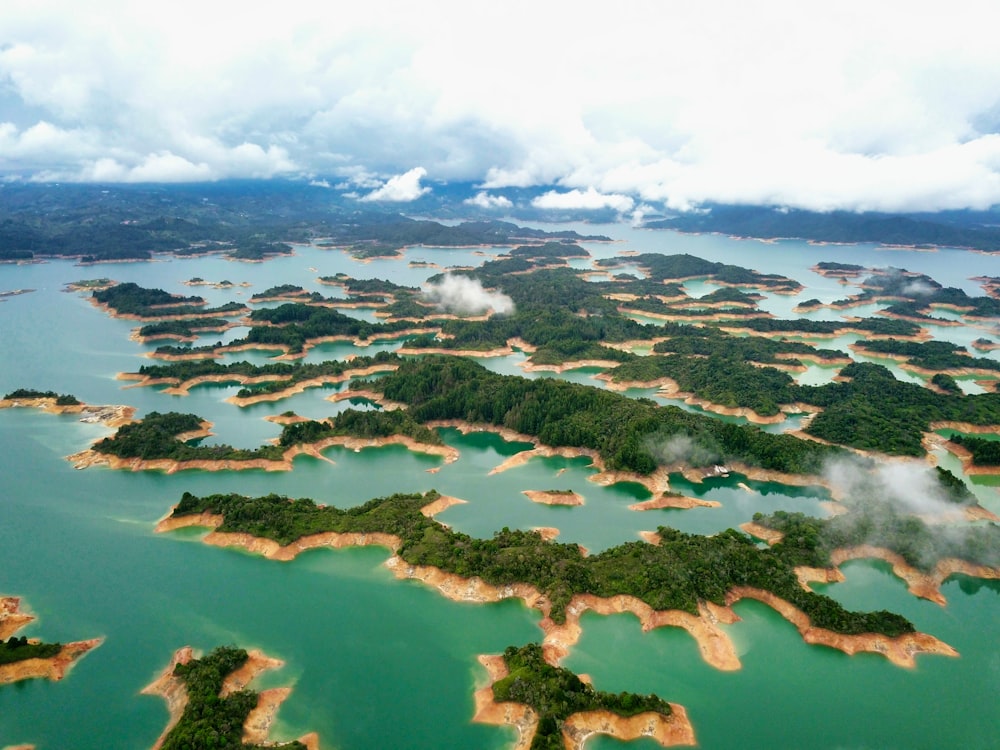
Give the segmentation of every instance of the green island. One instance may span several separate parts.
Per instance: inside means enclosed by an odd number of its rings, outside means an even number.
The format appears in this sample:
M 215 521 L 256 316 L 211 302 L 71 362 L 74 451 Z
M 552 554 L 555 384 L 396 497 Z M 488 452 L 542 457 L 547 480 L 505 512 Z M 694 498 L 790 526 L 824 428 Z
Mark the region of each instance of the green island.
M 921 371 L 944 372 L 982 371 L 986 373 L 1000 373 L 1000 363 L 995 359 L 971 357 L 965 347 L 942 341 L 915 342 L 890 339 L 884 340 L 872 340 L 854 345 L 859 353 L 871 356 L 887 355 L 904 359 L 904 365 Z
M 409 565 L 430 567 L 468 579 L 477 578 L 496 587 L 527 583 L 543 594 L 547 616 L 556 624 L 566 622 L 568 605 L 574 597 L 589 594 L 603 599 L 627 594 L 658 610 L 679 610 L 697 616 L 701 601 L 725 606 L 727 593 L 737 586 L 769 591 L 804 612 L 814 626 L 843 634 L 881 633 L 892 638 L 915 631 L 911 623 L 902 616 L 885 611 L 866 613 L 848 611 L 832 599 L 803 588 L 793 569 L 801 563 L 781 545 L 762 550 L 744 533 L 731 529 L 710 537 L 688 534 L 665 527 L 658 528 L 659 543 L 629 542 L 584 558 L 576 545 L 544 540 L 538 532 L 503 529 L 487 540 L 456 532 L 423 514 L 420 510 L 440 497 L 434 491 L 424 494 L 396 494 L 344 510 L 318 505 L 306 497 L 294 500 L 275 495 L 252 498 L 234 494 L 199 497 L 185 492 L 169 519 L 208 514 L 224 517 L 216 531 L 238 533 L 273 540 L 283 547 L 311 535 L 332 531 L 341 534 L 388 534 L 400 540 L 396 554 Z
M 193 748 L 216 748 L 220 750 L 263 750 L 268 747 L 282 750 L 307 750 L 307 746 L 300 741 L 281 743 L 243 743 L 244 725 L 253 710 L 257 707 L 260 696 L 257 692 L 245 688 L 224 693 L 224 684 L 227 678 L 246 664 L 249 656 L 246 650 L 230 646 L 217 648 L 207 655 L 174 665 L 171 675 L 183 684 L 187 701 L 177 722 L 164 736 L 159 747 L 163 750 L 189 750 Z
M 139 381 L 139 385 L 171 384 L 177 391 L 185 391 L 203 381 L 251 383 L 237 393 L 237 399 L 245 399 L 266 394 L 280 394 L 296 385 L 316 381 L 317 386 L 324 382 L 338 382 L 354 371 L 364 371 L 368 369 L 391 369 L 403 361 L 393 352 L 380 352 L 376 355 L 357 357 L 349 361 L 327 360 L 317 363 L 289 362 L 271 362 L 261 365 L 255 365 L 245 361 L 223 364 L 210 360 L 184 360 L 167 364 L 143 365 L 136 373 L 123 373 L 119 378 Z
M 43 391 L 21 388 L 7 393 L 2 399 L 7 400 L 32 399 L 55 399 L 55 406 L 74 406 L 82 404 L 76 397 L 70 394 L 59 394 L 53 391 Z
M 287 462 L 287 450 L 298 446 L 310 446 L 331 438 L 346 437 L 369 439 L 401 436 L 429 446 L 441 446 L 443 442 L 437 433 L 418 423 L 405 411 L 363 411 L 348 409 L 323 422 L 307 420 L 284 425 L 280 436 L 274 444 L 251 449 L 241 449 L 226 445 L 202 445 L 189 443 L 186 435 L 204 436 L 206 423 L 194 414 L 149 412 L 142 420 L 121 426 L 114 435 L 97 442 L 90 452 L 127 460 L 156 461 L 165 460 L 182 464 L 186 462 L 227 462 L 230 468 L 237 468 L 241 462 L 249 464 L 256 461 Z
M 599 711 L 611 713 L 619 717 L 628 718 L 651 711 L 665 718 L 671 716 L 673 709 L 669 703 L 655 695 L 640 695 L 626 692 L 612 693 L 596 690 L 569 670 L 549 664 L 544 657 L 542 647 L 534 642 L 520 647 L 510 646 L 503 651 L 502 659 L 507 675 L 494 682 L 491 687 L 493 699 L 498 703 L 511 702 L 528 706 L 536 713 L 537 720 L 529 750 L 565 750 L 564 731 L 567 719 L 574 714 Z
M 144 288 L 132 282 L 128 282 L 96 290 L 92 294 L 92 298 L 96 304 L 103 306 L 118 316 L 145 319 L 152 318 L 177 317 L 202 318 L 210 315 L 221 316 L 230 316 L 246 312 L 247 308 L 241 303 L 233 302 L 212 308 L 205 308 L 206 300 L 199 296 L 186 296 L 171 294 L 159 289 Z

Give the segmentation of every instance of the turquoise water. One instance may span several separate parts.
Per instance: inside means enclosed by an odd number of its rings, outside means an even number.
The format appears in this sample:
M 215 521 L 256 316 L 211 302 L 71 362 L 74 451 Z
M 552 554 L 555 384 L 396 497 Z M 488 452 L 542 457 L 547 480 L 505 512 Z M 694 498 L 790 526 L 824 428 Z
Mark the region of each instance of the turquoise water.
M 286 661 L 285 668 L 266 675 L 262 684 L 295 686 L 274 728 L 278 739 L 318 730 L 325 748 L 502 748 L 510 745 L 511 730 L 470 724 L 473 691 L 485 678 L 475 656 L 539 638 L 538 614 L 513 601 L 487 606 L 453 603 L 419 583 L 396 581 L 382 564 L 389 553 L 379 548 L 310 552 L 288 564 L 200 544 L 198 530 L 155 536 L 152 526 L 184 492 L 283 493 L 347 507 L 391 492 L 435 489 L 470 501 L 443 512 L 441 520 L 464 532 L 486 537 L 501 527 L 558 527 L 561 539 L 599 551 L 661 525 L 710 534 L 779 508 L 822 515 L 825 492 L 732 478 L 693 485 L 671 476 L 673 490 L 721 502 L 721 507 L 633 512 L 627 506 L 650 495 L 639 485 L 597 486 L 586 459 L 538 458 L 494 476 L 489 471 L 526 446 L 486 433 L 441 432 L 461 454 L 454 464 L 392 446 L 356 452 L 332 447 L 325 461 L 299 456 L 292 472 L 115 472 L 98 467 L 78 472 L 63 458 L 109 432 L 67 417 L 20 409 L 0 412 L 0 594 L 21 596 L 38 618 L 23 634 L 64 641 L 103 636 L 105 644 L 84 658 L 63 682 L 35 681 L 0 687 L 0 746 L 31 741 L 42 750 L 150 747 L 168 718 L 163 700 L 137 694 L 184 644 L 207 650 L 224 642 L 259 648 Z M 958 577 L 944 584 L 947 608 L 914 599 L 882 564 L 855 561 L 845 566 L 847 581 L 822 590 L 852 608 L 893 609 L 959 650 L 962 658 L 919 656 L 916 670 L 899 669 L 875 654 L 852 657 L 803 643 L 794 628 L 762 604 L 747 601 L 735 607 L 743 621 L 728 627 L 745 665 L 738 673 L 721 673 L 704 664 L 691 637 L 673 628 L 642 634 L 634 617 L 586 615 L 582 640 L 567 659 L 567 667 L 591 674 L 599 688 L 657 693 L 687 707 L 704 748 L 994 748 L 1000 720 L 994 705 L 1000 682 L 1000 598 L 997 585 Z M 287 400 L 240 409 L 224 402 L 239 386 L 205 384 L 178 398 L 155 388 L 126 388 L 114 375 L 139 368 L 150 348 L 127 339 L 136 322 L 114 320 L 61 287 L 69 281 L 102 276 L 206 296 L 214 305 L 288 281 L 331 296 L 340 293 L 314 279 L 340 272 L 416 285 L 438 269 L 409 268 L 404 260 L 359 264 L 340 252 L 299 248 L 295 257 L 244 265 L 215 258 L 79 268 L 68 262 L 0 267 L 0 289 L 36 288 L 0 303 L 0 391 L 26 386 L 72 393 L 89 403 L 129 403 L 140 411 L 190 410 L 215 423 L 213 440 L 251 447 L 279 434 L 280 427 L 262 418 L 290 409 L 317 419 L 347 407 L 324 399 L 344 386 L 312 389 Z M 581 229 L 625 238 L 625 244 L 587 244 L 598 258 L 626 249 L 685 252 L 791 276 L 808 286 L 801 298 L 846 296 L 846 289 L 807 270 L 818 260 L 900 265 L 979 294 L 968 275 L 1000 275 L 1000 259 L 961 253 L 888 253 L 869 247 L 822 247 L 637 231 L 619 226 Z M 533 504 L 521 493 L 530 489 L 574 489 L 586 498 L 579 508 Z M 414 248 L 406 257 L 450 265 L 478 264 L 473 251 Z M 312 350 L 309 359 L 369 353 L 398 346 L 380 343 L 363 349 L 335 343 Z M 234 290 L 189 289 L 179 282 L 193 276 L 254 285 Z M 996 482 L 978 477 L 973 487 L 984 505 L 1000 511 Z M 517 355 L 483 362 L 496 371 L 523 374 Z M 563 377 L 595 385 L 593 368 L 573 371 Z M 791 308 L 794 299 L 768 296 L 768 309 Z M 597 737 L 587 748 L 616 749 L 624 744 Z M 266 361 L 271 354 L 239 353 L 230 358 Z M 829 374 L 817 368 L 803 377 L 822 380 Z M 647 750 L 656 745 L 642 740 L 627 746 Z M 208 342 L 236 334 L 207 334 Z

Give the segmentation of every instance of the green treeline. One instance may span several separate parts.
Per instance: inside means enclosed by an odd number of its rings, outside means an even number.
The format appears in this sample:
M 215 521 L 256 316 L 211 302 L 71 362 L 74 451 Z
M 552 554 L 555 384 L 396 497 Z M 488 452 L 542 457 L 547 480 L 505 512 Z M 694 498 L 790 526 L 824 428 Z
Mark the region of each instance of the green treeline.
M 416 421 L 406 410 L 364 411 L 349 409 L 326 421 L 307 421 L 285 425 L 276 445 L 263 445 L 254 449 L 240 449 L 227 445 L 196 445 L 177 440 L 177 435 L 201 429 L 201 418 L 192 414 L 150 412 L 142 421 L 121 426 L 115 434 L 95 444 L 92 450 L 126 459 L 135 458 L 146 460 L 168 459 L 178 461 L 217 461 L 282 460 L 285 450 L 294 445 L 317 442 L 330 437 L 345 436 L 364 438 L 376 438 L 402 435 L 426 444 L 441 445 L 442 441 L 437 432 Z
M 81 403 L 76 397 L 70 394 L 59 394 L 54 391 L 42 391 L 31 389 L 26 389 L 20 388 L 8 393 L 4 397 L 5 400 L 28 399 L 53 398 L 57 406 L 71 406 L 80 405 Z
M 797 564 L 775 549 L 761 549 L 746 535 L 731 529 L 711 537 L 688 534 L 664 527 L 657 529 L 663 541 L 658 545 L 630 542 L 584 558 L 576 545 L 545 541 L 537 532 L 503 529 L 489 539 L 477 539 L 451 529 L 421 515 L 420 508 L 440 497 L 433 491 L 426 494 L 393 495 L 344 510 L 315 504 L 311 499 L 290 500 L 276 495 L 250 498 L 234 494 L 197 497 L 185 492 L 173 513 L 174 517 L 210 512 L 225 517 L 219 531 L 245 533 L 274 540 L 284 546 L 306 535 L 330 531 L 341 533 L 387 533 L 401 538 L 398 554 L 407 564 L 432 566 L 465 578 L 477 577 L 496 587 L 526 582 L 541 591 L 551 604 L 550 617 L 557 623 L 565 622 L 567 605 L 578 593 L 600 596 L 632 595 L 658 610 L 678 609 L 697 615 L 700 600 L 724 604 L 726 593 L 736 586 L 750 586 L 770 591 L 804 611 L 815 625 L 842 633 L 878 632 L 893 636 L 914 630 L 905 618 L 888 612 L 856 613 L 847 611 L 833 599 L 802 589 L 792 568 Z
M 836 335 L 845 330 L 857 330 L 876 335 L 893 336 L 911 336 L 919 333 L 919 326 L 912 322 L 888 318 L 869 317 L 856 321 L 821 321 L 806 319 L 793 319 L 785 320 L 769 318 L 743 319 L 737 324 L 727 323 L 728 327 L 736 327 L 760 333 L 780 333 L 806 336 L 810 335 L 831 336 Z
M 562 735 L 562 724 L 570 715 L 581 712 L 605 710 L 627 718 L 650 710 L 668 717 L 672 711 L 670 704 L 655 695 L 640 695 L 622 692 L 617 694 L 598 691 L 567 669 L 550 665 L 544 659 L 541 646 L 532 642 L 519 648 L 512 646 L 505 649 L 503 657 L 509 673 L 506 677 L 494 683 L 492 687 L 494 700 L 498 702 L 513 702 L 530 706 L 538 716 L 538 725 L 530 750 L 564 750 L 565 744 Z
M 47 658 L 55 656 L 61 651 L 62 647 L 61 643 L 30 643 L 26 637 L 11 636 L 6 642 L 0 639 L 0 665 L 3 665 L 35 658 Z
M 701 356 L 722 355 L 730 358 L 767 364 L 780 362 L 793 365 L 800 364 L 798 360 L 778 355 L 800 354 L 825 360 L 842 359 L 848 355 L 836 350 L 817 348 L 803 342 L 787 341 L 779 341 L 759 336 L 734 336 L 712 327 L 691 327 L 689 334 L 682 336 L 674 334 L 667 340 L 656 343 L 653 348 L 653 352 L 659 354 L 680 354 Z
M 598 388 L 552 379 L 529 379 L 494 374 L 476 363 L 460 358 L 436 356 L 407 361 L 395 372 L 371 382 L 357 381 L 351 387 L 367 387 L 383 393 L 387 398 L 408 404 L 414 418 L 422 422 L 441 419 L 457 419 L 501 426 L 538 438 L 544 445 L 588 448 L 598 451 L 610 469 L 623 469 L 648 474 L 657 468 L 659 448 L 677 438 L 690 439 L 702 454 L 722 460 L 737 460 L 763 468 L 790 473 L 810 473 L 818 470 L 824 458 L 839 453 L 838 449 L 784 435 L 769 434 L 753 426 L 732 424 L 670 406 L 662 407 L 647 399 L 634 399 Z
M 158 337 L 177 336 L 188 338 L 195 336 L 198 331 L 219 330 L 227 327 L 226 321 L 215 318 L 194 318 L 195 319 L 161 321 L 156 323 L 144 325 L 139 329 L 138 334 L 141 338 L 149 339 Z
M 189 700 L 179 721 L 166 736 L 162 745 L 163 750 L 191 750 L 195 748 L 212 748 L 218 750 L 263 750 L 263 746 L 247 745 L 242 742 L 243 726 L 249 713 L 257 706 L 258 693 L 245 689 L 234 692 L 224 698 L 220 696 L 225 678 L 246 663 L 248 655 L 245 650 L 232 647 L 220 647 L 200 659 L 193 659 L 186 664 L 176 664 L 173 674 L 184 682 Z M 278 748 L 282 750 L 305 750 L 305 746 L 297 741 L 275 745 L 267 744 L 266 748 Z
M 715 354 L 707 357 L 676 355 L 642 357 L 623 364 L 611 371 L 614 382 L 637 381 L 649 382 L 661 377 L 668 377 L 675 381 L 682 392 L 689 392 L 716 405 L 729 408 L 746 407 L 764 417 L 780 413 L 780 405 L 795 400 L 789 395 L 793 380 L 788 374 L 773 367 L 755 367 L 739 357 Z
M 920 385 L 897 380 L 887 368 L 869 363 L 854 363 L 842 369 L 839 374 L 848 382 L 834 382 L 819 386 L 799 386 L 785 373 L 772 367 L 755 367 L 744 361 L 756 355 L 740 355 L 742 338 L 734 343 L 734 357 L 712 352 L 706 356 L 647 356 L 628 361 L 611 371 L 612 380 L 619 382 L 635 380 L 649 382 L 666 376 L 676 381 L 681 390 L 721 406 L 750 408 L 762 416 L 777 414 L 783 404 L 805 403 L 822 409 L 805 429 L 809 434 L 839 445 L 897 455 L 921 456 L 926 453 L 921 439 L 933 421 L 955 421 L 983 425 L 1000 425 L 1000 393 L 964 395 L 956 383 L 937 382 L 945 393 L 937 393 Z M 671 339 L 665 344 L 697 351 L 695 346 L 687 347 L 687 340 Z
M 370 438 L 384 438 L 398 435 L 411 438 L 417 442 L 434 445 L 443 445 L 443 441 L 437 432 L 419 423 L 405 410 L 363 410 L 348 409 L 323 422 L 311 421 L 291 423 L 285 426 L 279 440 L 279 445 L 286 447 L 297 444 L 314 443 L 329 437 L 348 436 L 365 439 Z
M 976 466 L 1000 466 L 1000 441 L 959 434 L 955 434 L 948 439 L 953 443 L 963 447 L 969 451 L 971 455 L 972 464 Z
M 970 395 L 936 393 L 920 385 L 896 380 L 889 370 L 881 366 L 868 363 L 855 363 L 844 368 L 840 374 L 849 382 L 838 382 L 817 386 L 793 386 L 792 392 L 796 400 L 822 407 L 823 411 L 814 418 L 807 429 L 809 434 L 838 444 L 890 454 L 922 456 L 925 452 L 921 443 L 922 433 L 928 431 L 931 422 L 954 421 L 982 425 L 1000 425 L 1000 394 L 990 393 Z
M 232 341 L 229 345 L 234 346 L 245 344 L 277 344 L 287 348 L 290 353 L 300 353 L 309 341 L 332 336 L 343 336 L 365 340 L 376 334 L 402 331 L 409 327 L 410 323 L 372 323 L 345 315 L 337 311 L 298 303 L 287 303 L 277 307 L 255 310 L 249 316 L 253 327 L 246 337 Z
M 836 549 L 864 545 L 883 547 L 900 555 L 908 564 L 929 573 L 940 559 L 955 558 L 992 567 L 1000 566 L 1000 526 L 994 523 L 957 528 L 946 531 L 929 526 L 916 516 L 901 513 L 885 502 L 874 501 L 869 503 L 852 506 L 852 512 L 825 519 L 813 518 L 798 512 L 777 511 L 771 515 L 753 514 L 754 522 L 783 533 L 784 539 L 770 549 L 791 564 L 815 567 L 830 567 L 830 552 Z
M 910 364 L 929 370 L 948 370 L 968 368 L 996 371 L 1000 371 L 1000 361 L 987 358 L 976 358 L 969 356 L 966 348 L 949 342 L 941 341 L 915 342 L 889 339 L 865 341 L 863 345 L 864 352 L 876 354 L 888 354 L 905 356 Z
M 240 398 L 246 398 L 263 393 L 270 393 L 282 391 L 297 383 L 321 377 L 338 377 L 349 371 L 377 365 L 393 366 L 403 361 L 393 352 L 380 352 L 372 356 L 357 357 L 350 361 L 326 360 L 316 363 L 293 362 L 275 362 L 258 365 L 245 361 L 241 361 L 224 364 L 209 360 L 187 360 L 158 365 L 145 365 L 140 367 L 138 374 L 153 379 L 168 379 L 180 383 L 204 376 L 232 376 L 234 380 L 273 376 L 275 381 L 255 384 L 241 389 L 236 396 Z
M 132 282 L 128 282 L 112 286 L 103 290 L 97 290 L 92 293 L 95 300 L 122 315 L 132 315 L 144 318 L 153 318 L 182 315 L 198 316 L 213 313 L 229 313 L 236 314 L 248 310 L 242 303 L 232 302 L 213 308 L 205 308 L 205 299 L 199 296 L 184 296 L 171 294 L 160 289 L 144 288 Z
M 771 291 L 799 291 L 800 285 L 792 279 L 779 275 L 763 274 L 739 266 L 709 261 L 687 254 L 666 255 L 657 253 L 645 253 L 630 257 L 617 257 L 598 260 L 597 265 L 604 268 L 611 268 L 634 264 L 646 271 L 650 279 L 658 281 L 676 281 L 691 278 L 703 277 L 716 281 L 729 284 L 767 288 Z
M 162 414 L 154 411 L 147 414 L 142 421 L 124 425 L 112 436 L 104 439 L 93 446 L 93 450 L 125 459 L 136 458 L 144 460 L 167 459 L 178 461 L 201 460 L 243 460 L 260 459 L 281 460 L 283 451 L 280 447 L 270 445 L 251 450 L 234 448 L 228 445 L 201 446 L 189 444 L 176 439 L 178 434 L 200 430 L 202 421 L 197 415 L 172 412 Z

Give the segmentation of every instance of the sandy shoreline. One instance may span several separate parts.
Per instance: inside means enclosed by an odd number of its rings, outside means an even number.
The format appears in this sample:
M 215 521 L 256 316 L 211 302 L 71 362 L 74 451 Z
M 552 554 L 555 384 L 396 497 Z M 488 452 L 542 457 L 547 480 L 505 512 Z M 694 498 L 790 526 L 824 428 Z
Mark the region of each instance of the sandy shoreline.
M 694 731 L 683 706 L 671 703 L 671 716 L 648 712 L 625 718 L 608 711 L 592 711 L 573 714 L 566 718 L 561 730 L 566 750 L 581 750 L 589 738 L 596 734 L 607 734 L 623 742 L 642 737 L 650 737 L 665 747 L 696 744 Z M 478 659 L 488 672 L 489 684 L 477 690 L 474 697 L 475 709 L 472 721 L 478 723 L 513 726 L 518 734 L 513 750 L 529 750 L 537 730 L 539 718 L 536 712 L 527 705 L 509 702 L 496 702 L 493 693 L 493 684 L 507 676 L 508 672 L 502 656 L 480 655 Z
M 56 398 L 44 398 L 14 399 L 0 399 L 0 409 L 11 408 L 38 408 L 50 414 L 63 414 L 82 415 L 79 421 L 87 423 L 98 423 L 110 428 L 117 428 L 131 422 L 135 412 L 135 407 L 121 405 L 105 406 L 90 405 L 83 403 L 72 405 L 56 405 Z
M 167 725 L 153 746 L 152 750 L 159 750 L 171 730 L 177 725 L 189 702 L 187 691 L 184 682 L 172 674 L 177 664 L 186 664 L 196 657 L 190 645 L 177 650 L 167 666 L 155 680 L 140 691 L 143 695 L 158 695 L 166 701 L 170 718 Z M 269 733 L 279 707 L 292 691 L 288 688 L 275 688 L 258 692 L 258 704 L 250 712 L 244 724 L 242 742 L 254 744 L 265 744 L 269 742 Z M 219 697 L 225 697 L 245 688 L 262 671 L 284 667 L 284 662 L 269 657 L 257 650 L 248 651 L 248 659 L 239 669 L 226 676 Z M 311 733 L 298 739 L 310 750 L 319 750 L 318 735 Z
M 328 448 L 338 446 L 357 451 L 367 448 L 401 445 L 414 452 L 443 457 L 445 463 L 452 463 L 458 459 L 459 451 L 453 447 L 419 442 L 407 436 L 394 435 L 381 438 L 359 438 L 351 436 L 332 436 L 313 443 L 294 445 L 285 450 L 280 460 L 261 458 L 254 459 L 190 460 L 125 458 L 97 452 L 92 447 L 66 457 L 78 470 L 102 465 L 115 470 L 141 471 L 158 470 L 170 474 L 180 471 L 196 469 L 206 471 L 233 471 L 259 469 L 270 472 L 293 470 L 293 460 L 301 454 L 334 463 L 321 453 Z
M 584 504 L 584 497 L 573 491 L 543 490 L 525 490 L 521 492 L 533 502 L 548 505 L 573 506 L 579 506 Z
M 588 610 L 601 614 L 631 613 L 638 617 L 643 631 L 665 626 L 681 627 L 695 639 L 704 660 L 718 669 L 728 671 L 740 669 L 741 665 L 733 642 L 719 624 L 731 624 L 740 620 L 730 606 L 743 598 L 754 598 L 767 604 L 795 625 L 808 643 L 828 645 L 850 654 L 866 651 L 881 653 L 899 666 L 913 666 L 916 653 L 957 654 L 951 647 L 929 635 L 917 633 L 891 638 L 880 634 L 844 635 L 812 626 L 805 614 L 770 592 L 735 586 L 727 595 L 727 607 L 700 602 L 698 616 L 679 610 L 657 611 L 636 597 L 625 595 L 602 598 L 588 594 L 574 595 L 566 610 L 566 621 L 560 625 L 549 618 L 550 604 L 545 596 L 532 585 L 521 583 L 495 586 L 475 577 L 466 578 L 429 566 L 410 565 L 395 554 L 402 542 L 397 536 L 383 533 L 348 533 L 326 532 L 307 536 L 283 546 L 272 540 L 255 537 L 249 534 L 212 531 L 202 541 L 213 546 L 238 546 L 271 559 L 288 561 L 309 548 L 377 545 L 387 547 L 393 554 L 385 563 L 397 578 L 418 580 L 437 589 L 444 596 L 455 601 L 489 603 L 511 598 L 523 599 L 525 605 L 542 612 L 543 649 L 549 662 L 557 665 L 581 636 L 580 616 Z M 156 527 L 157 533 L 187 526 L 205 526 L 215 529 L 223 522 L 220 516 L 203 514 L 178 518 L 164 518 Z
M 64 644 L 59 652 L 52 657 L 26 659 L 6 664 L 0 665 L 0 685 L 30 679 L 43 678 L 55 681 L 63 679 L 78 659 L 102 643 L 104 638 L 98 638 Z M 34 621 L 35 617 L 22 611 L 20 606 L 21 602 L 20 597 L 0 597 L 0 640 L 7 640 L 23 627 Z M 28 642 L 36 642 L 35 638 Z

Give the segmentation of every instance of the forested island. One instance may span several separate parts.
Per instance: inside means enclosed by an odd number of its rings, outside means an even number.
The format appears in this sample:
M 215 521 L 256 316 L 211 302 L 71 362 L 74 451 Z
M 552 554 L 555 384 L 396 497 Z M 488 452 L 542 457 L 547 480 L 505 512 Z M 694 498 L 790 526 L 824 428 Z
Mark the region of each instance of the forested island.
M 258 652 L 251 654 L 241 648 L 225 645 L 197 659 L 190 648 L 180 649 L 161 677 L 143 690 L 144 694 L 159 694 L 171 705 L 171 722 L 154 746 L 154 750 L 189 750 L 193 748 L 216 748 L 220 750 L 263 750 L 270 747 L 279 750 L 318 750 L 318 738 L 313 734 L 290 742 L 276 743 L 268 740 L 268 730 L 274 712 L 290 691 L 280 688 L 259 692 L 248 689 L 245 685 L 261 671 L 283 665 L 280 661 L 269 659 Z
M 658 544 L 633 541 L 584 558 L 576 545 L 544 540 L 537 532 L 502 529 L 491 539 L 477 539 L 449 529 L 420 511 L 441 497 L 434 491 L 426 494 L 394 495 L 344 510 L 318 505 L 308 499 L 291 500 L 275 495 L 253 498 L 233 494 L 198 497 L 186 492 L 162 527 L 175 529 L 188 519 L 195 525 L 212 525 L 224 543 L 248 543 L 251 538 L 276 542 L 271 554 L 314 539 L 333 544 L 324 534 L 346 535 L 356 543 L 389 544 L 402 562 L 415 568 L 430 568 L 465 579 L 478 579 L 494 587 L 512 587 L 524 583 L 542 595 L 534 602 L 555 625 L 565 624 L 571 601 L 589 595 L 603 600 L 630 596 L 656 611 L 678 610 L 698 617 L 705 602 L 720 606 L 729 605 L 728 595 L 735 590 L 768 591 L 807 616 L 811 626 L 847 636 L 877 633 L 894 639 L 914 632 L 912 624 L 901 616 L 885 611 L 871 613 L 849 612 L 833 600 L 802 586 L 794 568 L 806 564 L 799 546 L 779 544 L 762 550 L 740 531 L 731 530 L 709 537 L 687 534 L 664 527 L 657 529 Z

